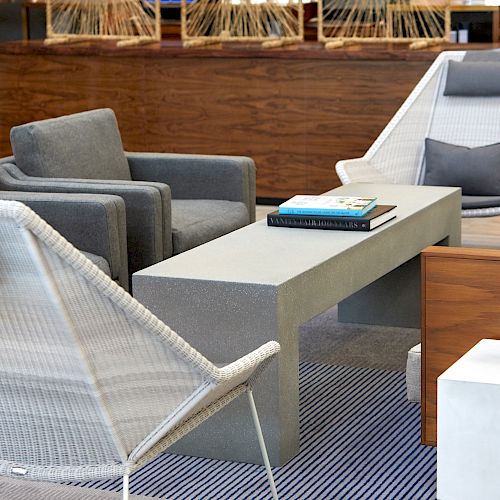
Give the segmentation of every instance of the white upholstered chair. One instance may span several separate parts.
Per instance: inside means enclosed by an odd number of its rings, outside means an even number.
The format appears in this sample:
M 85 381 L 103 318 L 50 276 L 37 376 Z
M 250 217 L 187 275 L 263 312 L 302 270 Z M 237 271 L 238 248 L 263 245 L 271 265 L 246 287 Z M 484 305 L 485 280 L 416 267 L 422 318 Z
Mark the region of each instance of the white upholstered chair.
M 422 184 L 425 170 L 425 137 L 448 143 L 470 147 L 476 147 L 500 142 L 500 96 L 474 97 L 451 95 L 444 95 L 444 91 L 449 61 L 462 61 L 467 53 L 463 51 L 447 51 L 441 53 L 382 132 L 362 158 L 339 161 L 336 166 L 337 173 L 342 183 L 363 182 L 406 184 Z M 463 208 L 461 217 L 479 217 L 500 215 L 500 206 L 490 206 L 483 208 Z M 473 55 L 475 60 L 488 61 L 489 57 L 498 62 L 500 58 L 495 52 L 482 51 L 484 55 L 479 52 Z
M 0 201 L 0 474 L 31 479 L 62 481 L 124 477 L 124 498 L 128 497 L 128 476 L 134 470 L 144 464 L 242 393 L 247 392 L 274 499 L 276 493 L 252 395 L 252 387 L 260 370 L 279 352 L 279 344 L 272 341 L 225 367 L 218 369 L 102 272 L 30 209 L 17 201 Z

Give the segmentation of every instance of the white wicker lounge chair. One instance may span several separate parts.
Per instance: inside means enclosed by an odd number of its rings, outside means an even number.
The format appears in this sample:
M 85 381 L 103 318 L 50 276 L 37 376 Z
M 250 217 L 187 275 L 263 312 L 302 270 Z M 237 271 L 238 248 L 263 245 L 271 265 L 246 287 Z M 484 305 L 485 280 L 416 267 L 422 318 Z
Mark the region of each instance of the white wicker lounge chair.
M 252 387 L 258 374 L 279 350 L 279 343 L 272 341 L 223 368 L 216 367 L 117 285 L 24 204 L 14 201 L 0 201 L 0 458 L 0 474 L 31 479 L 62 481 L 123 477 L 124 498 L 128 498 L 128 477 L 131 472 L 151 459 L 242 393 L 247 392 L 273 496 L 277 497 L 252 395 Z
M 500 97 L 473 97 L 447 96 L 443 95 L 449 60 L 463 61 L 466 51 L 448 51 L 440 54 L 380 135 L 362 158 L 339 161 L 335 167 L 342 184 L 354 182 L 368 182 L 406 184 L 422 184 L 425 169 L 424 158 L 424 145 L 426 137 L 453 144 L 474 147 L 500 142 Z M 500 206 L 487 208 L 478 208 L 462 210 L 462 217 L 479 217 L 500 215 Z

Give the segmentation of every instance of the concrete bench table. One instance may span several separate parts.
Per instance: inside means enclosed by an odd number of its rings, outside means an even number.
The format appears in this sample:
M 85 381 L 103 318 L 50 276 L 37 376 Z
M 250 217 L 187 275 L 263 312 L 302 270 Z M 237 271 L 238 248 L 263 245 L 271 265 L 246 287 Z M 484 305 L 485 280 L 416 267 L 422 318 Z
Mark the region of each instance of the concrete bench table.
M 397 217 L 370 232 L 318 230 L 268 227 L 265 219 L 187 252 L 135 273 L 133 277 L 134 296 L 171 327 L 214 362 L 227 363 L 270 339 L 278 340 L 282 347 L 278 362 L 266 371 L 255 395 L 272 465 L 282 465 L 299 451 L 298 368 L 299 355 L 298 328 L 302 323 L 339 303 L 339 319 L 343 321 L 418 327 L 420 320 L 420 273 L 418 255 L 424 247 L 435 244 L 460 245 L 460 189 L 441 187 L 367 184 L 363 183 L 342 186 L 325 194 L 355 196 L 378 196 L 378 204 L 394 204 Z M 252 433 L 252 424 L 244 400 L 235 402 L 175 446 L 172 451 L 185 454 L 256 463 L 260 462 L 259 447 Z

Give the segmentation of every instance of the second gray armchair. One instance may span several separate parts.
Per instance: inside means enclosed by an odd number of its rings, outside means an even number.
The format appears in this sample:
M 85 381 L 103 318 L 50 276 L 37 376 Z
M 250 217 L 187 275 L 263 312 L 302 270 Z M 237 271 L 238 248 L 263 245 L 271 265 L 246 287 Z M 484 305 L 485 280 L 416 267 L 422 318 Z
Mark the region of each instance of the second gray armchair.
M 53 227 L 105 273 L 128 291 L 129 282 L 127 258 L 125 207 L 123 200 L 119 196 L 79 194 L 0 191 L 0 201 L 19 201 L 28 206 Z
M 103 194 L 113 194 L 123 198 L 126 208 L 129 271 L 131 273 L 235 230 L 255 220 L 255 164 L 249 157 L 194 155 L 160 153 L 124 153 L 115 114 L 111 109 L 99 109 L 52 119 L 44 120 L 14 127 L 11 132 L 11 140 L 14 156 L 0 160 L 0 189 L 27 191 Z

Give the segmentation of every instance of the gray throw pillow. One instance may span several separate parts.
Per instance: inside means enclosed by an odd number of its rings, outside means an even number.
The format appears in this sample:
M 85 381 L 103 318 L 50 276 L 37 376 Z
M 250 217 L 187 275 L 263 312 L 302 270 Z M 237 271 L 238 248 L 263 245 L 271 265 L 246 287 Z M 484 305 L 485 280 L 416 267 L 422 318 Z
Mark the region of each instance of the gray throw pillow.
M 11 143 L 17 166 L 27 175 L 37 177 L 99 179 L 108 180 L 131 180 L 130 171 L 123 147 L 115 115 L 111 109 L 99 109 L 30 123 L 11 128 Z
M 461 62 L 450 60 L 448 64 L 446 83 L 444 91 L 444 96 L 466 96 L 475 97 L 500 96 L 500 62 Z
M 486 196 L 495 195 L 500 195 L 500 143 L 474 148 L 458 146 L 427 138 L 425 142 L 425 174 L 423 184 L 429 185 L 461 187 L 464 195 Z

